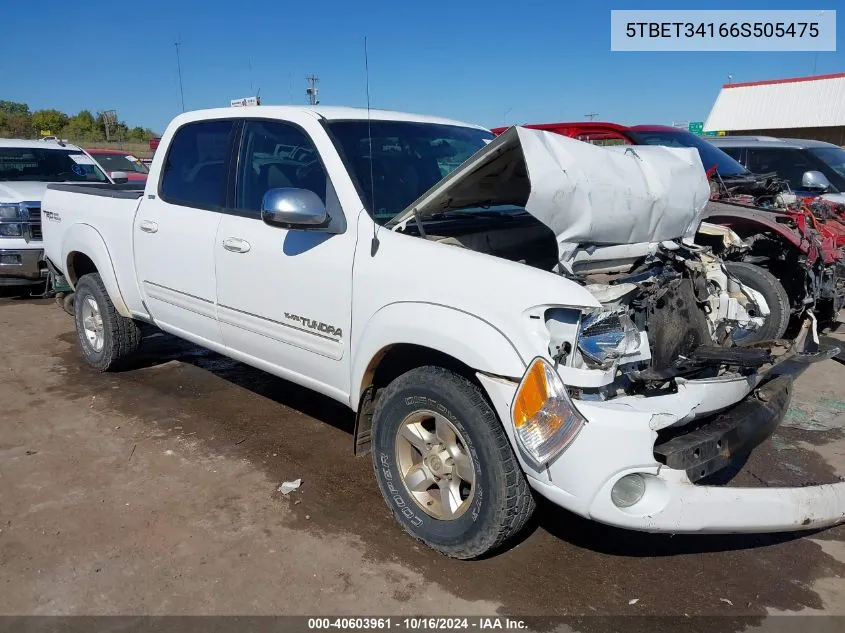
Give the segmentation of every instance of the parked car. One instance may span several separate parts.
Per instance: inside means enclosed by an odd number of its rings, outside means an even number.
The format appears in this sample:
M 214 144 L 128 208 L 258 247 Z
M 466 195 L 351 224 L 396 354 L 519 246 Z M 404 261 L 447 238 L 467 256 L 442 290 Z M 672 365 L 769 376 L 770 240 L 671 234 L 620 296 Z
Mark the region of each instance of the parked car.
M 755 174 L 714 145 L 687 131 L 669 126 L 649 125 L 626 126 L 604 122 L 565 122 L 545 124 L 528 124 L 523 127 L 548 131 L 596 144 L 658 145 L 696 148 L 711 182 L 712 200 L 703 214 L 706 221 L 730 228 L 745 242 L 746 248 L 723 247 L 725 243 L 721 237 L 699 233 L 700 241 L 710 245 L 724 258 L 744 265 L 742 273 L 756 277 L 756 285 L 775 312 L 785 313 L 785 319 L 777 319 L 781 333 L 791 318 L 795 327 L 808 307 L 812 307 L 823 326 L 834 326 L 845 300 L 845 269 L 839 240 L 845 239 L 842 223 L 828 217 L 815 217 L 797 201 L 787 204 L 787 189 L 774 174 Z M 765 278 L 747 265 L 754 265 L 769 272 Z M 494 128 L 496 134 L 507 128 Z
M 527 124 L 522 127 L 549 131 L 594 144 L 607 145 L 629 144 L 695 148 L 698 152 L 705 170 L 711 173 L 717 171 L 722 178 L 729 178 L 748 175 L 748 170 L 722 151 L 714 151 L 713 146 L 703 139 L 683 129 L 661 125 L 647 125 L 625 126 L 616 123 L 592 122 L 571 122 L 540 124 Z M 508 128 L 501 127 L 492 129 L 495 134 L 499 134 Z
M 760 325 L 746 310 L 751 295 L 743 284 L 731 284 L 718 258 L 682 239 L 707 204 L 709 188 L 697 154 L 688 150 L 601 148 L 532 130 L 514 129 L 496 138 L 484 128 L 434 117 L 350 108 L 263 107 L 194 111 L 175 117 L 164 134 L 144 190 L 50 184 L 44 203 L 47 257 L 76 290 L 75 321 L 82 356 L 94 369 L 111 370 L 129 362 L 142 341 L 139 323 L 146 323 L 319 392 L 350 407 L 357 415 L 353 443 L 357 454 L 371 453 L 374 474 L 386 503 L 408 533 L 448 556 L 472 559 L 500 546 L 522 529 L 533 511 L 536 493 L 580 515 L 619 527 L 658 532 L 750 532 L 813 529 L 845 521 L 845 483 L 789 488 L 729 488 L 705 484 L 707 476 L 733 463 L 771 433 L 789 406 L 791 378 L 770 373 L 784 359 L 820 360 L 839 350 L 803 351 L 812 341 L 810 320 L 793 346 L 733 347 L 727 332 Z M 655 199 L 648 184 L 657 181 L 665 193 Z M 445 165 L 459 165 L 441 180 Z
M 109 183 L 109 179 L 90 156 L 78 147 L 61 142 L 42 140 L 0 139 L 0 285 L 28 286 L 43 283 L 47 276 L 47 268 L 43 258 L 41 203 L 48 182 Z
M 821 196 L 835 203 L 845 203 L 845 149 L 833 144 L 820 141 L 801 139 L 786 139 L 757 136 L 726 136 L 712 138 L 710 142 L 724 152 L 728 154 L 751 171 L 758 173 L 774 172 L 788 183 L 793 192 L 801 196 Z
M 123 172 L 126 176 L 126 181 L 134 183 L 145 183 L 149 172 L 148 167 L 139 159 L 127 151 L 112 149 L 97 149 L 86 150 L 98 163 L 103 170 L 110 174 L 114 180 L 114 172 Z

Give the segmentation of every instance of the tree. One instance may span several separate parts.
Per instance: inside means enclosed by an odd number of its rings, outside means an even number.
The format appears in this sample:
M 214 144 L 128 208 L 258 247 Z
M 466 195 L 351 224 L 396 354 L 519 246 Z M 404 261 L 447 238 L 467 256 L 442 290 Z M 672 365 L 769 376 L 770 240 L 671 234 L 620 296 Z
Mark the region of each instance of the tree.
M 24 116 L 29 116 L 30 112 L 29 107 L 26 103 L 22 103 L 5 100 L 0 100 L 0 114 Z
M 67 123 L 62 131 L 62 136 L 74 141 L 98 141 L 104 139 L 104 132 L 91 112 L 87 110 L 83 110 L 68 119 Z
M 30 114 L 10 114 L 0 111 L 0 137 L 11 138 L 28 138 L 32 136 L 32 126 Z
M 42 130 L 49 130 L 53 135 L 60 136 L 74 142 L 99 142 L 105 139 L 105 130 L 102 112 L 95 116 L 90 110 L 83 110 L 72 117 L 55 109 L 44 109 L 31 113 L 28 104 L 4 100 L 0 100 L 0 138 L 28 138 L 37 137 Z M 151 129 L 140 127 L 129 127 L 125 122 L 115 121 L 110 124 L 110 136 L 112 140 L 144 142 L 158 135 Z
M 53 135 L 59 135 L 68 123 L 69 118 L 66 114 L 54 109 L 38 110 L 32 114 L 32 125 L 37 133 L 44 131 L 48 131 Z

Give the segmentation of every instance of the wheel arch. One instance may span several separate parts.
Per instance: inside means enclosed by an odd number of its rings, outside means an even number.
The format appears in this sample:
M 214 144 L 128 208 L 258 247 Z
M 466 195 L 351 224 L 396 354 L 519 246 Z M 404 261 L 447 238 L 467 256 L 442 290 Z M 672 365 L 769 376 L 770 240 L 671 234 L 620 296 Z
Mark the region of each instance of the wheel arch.
M 523 375 L 526 364 L 508 338 L 494 326 L 475 316 L 446 306 L 424 303 L 396 303 L 385 307 L 371 318 L 361 334 L 353 358 L 350 397 L 350 406 L 356 410 L 356 422 L 353 437 L 356 455 L 367 454 L 369 445 L 369 431 L 375 392 L 400 375 L 420 366 L 433 365 L 447 368 L 481 386 L 476 377 L 478 372 L 517 379 Z
M 78 281 L 83 275 L 95 272 L 99 274 L 116 310 L 120 315 L 128 318 L 132 316 L 121 294 L 111 258 L 105 242 L 99 232 L 89 225 L 81 224 L 71 226 L 65 235 L 62 243 L 64 256 L 64 274 L 69 284 L 75 289 Z

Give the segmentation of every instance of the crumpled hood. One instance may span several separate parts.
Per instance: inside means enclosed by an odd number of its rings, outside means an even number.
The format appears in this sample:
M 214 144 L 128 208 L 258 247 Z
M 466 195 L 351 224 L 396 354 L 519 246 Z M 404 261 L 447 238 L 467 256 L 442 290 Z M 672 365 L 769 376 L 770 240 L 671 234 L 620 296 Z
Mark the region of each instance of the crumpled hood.
M 545 131 L 516 127 L 507 131 L 483 148 L 389 222 L 388 227 L 401 227 L 416 215 L 422 218 L 445 210 L 498 205 L 519 205 L 556 233 L 560 255 L 571 252 L 579 246 L 654 243 L 688 237 L 695 233 L 710 195 L 710 188 L 697 150 L 690 148 L 672 148 L 653 146 L 629 146 L 601 147 Z
M 44 182 L 24 181 L 0 181 L 0 203 L 41 201 L 45 192 L 48 183 Z

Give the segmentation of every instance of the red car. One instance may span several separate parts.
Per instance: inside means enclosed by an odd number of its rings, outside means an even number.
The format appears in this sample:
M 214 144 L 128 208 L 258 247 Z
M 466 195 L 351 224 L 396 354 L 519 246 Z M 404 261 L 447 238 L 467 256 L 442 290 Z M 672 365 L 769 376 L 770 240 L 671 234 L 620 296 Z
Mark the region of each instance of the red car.
M 100 149 L 85 149 L 97 162 L 103 170 L 111 176 L 112 172 L 126 172 L 129 183 L 145 183 L 149 172 L 148 168 L 136 157 L 129 152 L 124 150 Z

